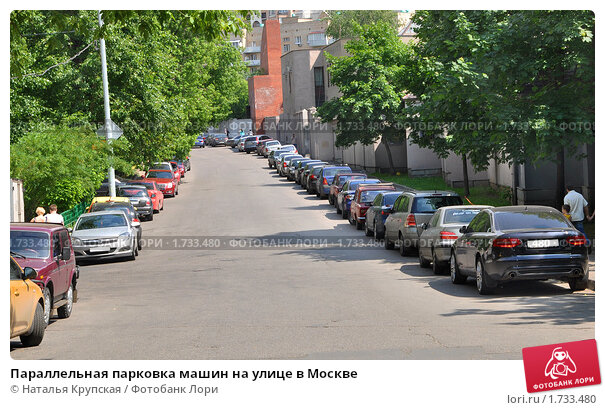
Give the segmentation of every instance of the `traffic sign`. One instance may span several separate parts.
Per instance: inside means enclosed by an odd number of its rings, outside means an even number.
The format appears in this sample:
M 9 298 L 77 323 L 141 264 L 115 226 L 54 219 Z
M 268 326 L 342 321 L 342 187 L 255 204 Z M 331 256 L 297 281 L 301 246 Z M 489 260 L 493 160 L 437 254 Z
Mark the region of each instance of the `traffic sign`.
M 115 123 L 109 119 L 110 123 L 109 129 L 104 125 L 99 128 L 96 133 L 99 137 L 101 137 L 105 139 L 113 140 L 117 139 L 123 134 L 123 130 Z M 108 131 L 112 132 L 110 133 L 111 137 L 109 139 L 108 136 Z

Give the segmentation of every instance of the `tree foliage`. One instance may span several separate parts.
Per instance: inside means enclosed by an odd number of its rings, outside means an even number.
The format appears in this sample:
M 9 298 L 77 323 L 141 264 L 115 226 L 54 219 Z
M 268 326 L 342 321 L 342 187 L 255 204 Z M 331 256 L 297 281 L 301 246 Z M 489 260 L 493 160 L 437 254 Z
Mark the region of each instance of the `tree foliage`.
M 354 38 L 358 36 L 357 26 L 369 25 L 383 23 L 394 29 L 398 28 L 398 13 L 393 10 L 326 10 L 327 18 L 329 24 L 326 30 L 326 35 L 336 39 L 349 38 Z
M 399 141 L 405 137 L 405 133 L 395 124 L 403 108 L 402 92 L 398 87 L 397 81 L 402 59 L 408 46 L 404 44 L 398 39 L 396 31 L 386 23 L 378 23 L 373 25 L 357 26 L 358 38 L 347 42 L 345 46 L 348 55 L 343 57 L 328 56 L 329 68 L 332 83 L 340 88 L 341 96 L 328 101 L 318 108 L 318 114 L 323 122 L 338 121 L 336 146 L 349 146 L 356 143 L 371 144 L 381 137 L 389 155 L 391 170 L 394 170 L 388 142 Z

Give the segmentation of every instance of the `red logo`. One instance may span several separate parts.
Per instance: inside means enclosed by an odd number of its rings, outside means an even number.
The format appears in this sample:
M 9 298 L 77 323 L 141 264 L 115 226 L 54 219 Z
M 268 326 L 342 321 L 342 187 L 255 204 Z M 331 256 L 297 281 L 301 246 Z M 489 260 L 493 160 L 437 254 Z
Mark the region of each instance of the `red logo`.
M 583 386 L 599 384 L 601 383 L 596 340 L 589 340 L 526 348 L 522 349 L 527 389 L 529 393 Z

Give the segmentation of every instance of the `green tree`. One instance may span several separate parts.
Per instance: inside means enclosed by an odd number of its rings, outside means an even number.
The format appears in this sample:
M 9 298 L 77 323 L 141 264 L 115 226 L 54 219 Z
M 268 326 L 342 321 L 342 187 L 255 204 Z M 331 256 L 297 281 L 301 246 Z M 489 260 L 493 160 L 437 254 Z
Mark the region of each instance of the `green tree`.
M 403 141 L 406 133 L 397 126 L 397 120 L 403 108 L 402 93 L 396 82 L 401 62 L 408 46 L 400 41 L 395 30 L 385 22 L 361 27 L 357 25 L 358 38 L 347 42 L 345 49 L 349 55 L 342 57 L 328 56 L 331 82 L 338 87 L 342 95 L 326 102 L 317 109 L 322 122 L 337 121 L 336 136 L 336 146 L 349 146 L 359 142 L 363 144 L 370 144 L 380 139 L 386 148 L 390 169 L 394 174 L 394 165 L 389 142 Z
M 384 23 L 394 29 L 398 29 L 398 15 L 397 11 L 389 10 L 325 10 L 329 24 L 326 30 L 326 35 L 336 39 L 347 38 L 353 38 L 358 35 L 357 26 L 370 25 L 380 23 Z

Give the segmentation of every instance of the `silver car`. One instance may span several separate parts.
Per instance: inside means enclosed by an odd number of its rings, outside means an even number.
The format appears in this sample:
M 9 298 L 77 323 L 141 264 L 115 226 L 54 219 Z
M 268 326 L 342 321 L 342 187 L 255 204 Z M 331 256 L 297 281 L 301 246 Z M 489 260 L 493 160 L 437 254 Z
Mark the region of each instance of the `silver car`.
M 110 210 L 106 211 L 94 212 L 82 214 L 78 219 L 72 231 L 72 245 L 77 260 L 98 259 L 116 257 L 130 257 L 133 261 L 138 254 L 138 244 L 137 233 L 130 220 L 126 215 L 124 211 L 118 210 Z
M 492 207 L 488 206 L 461 205 L 459 206 L 450 206 L 439 208 L 434 214 L 429 222 L 422 223 L 419 228 L 421 231 L 418 246 L 419 263 L 423 267 L 428 267 L 432 264 L 433 272 L 437 274 L 445 272 L 449 265 L 452 244 L 462 235 L 459 231 L 461 227 L 466 226 L 481 210 Z

